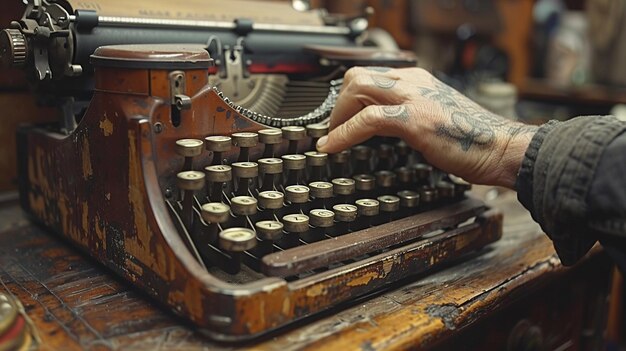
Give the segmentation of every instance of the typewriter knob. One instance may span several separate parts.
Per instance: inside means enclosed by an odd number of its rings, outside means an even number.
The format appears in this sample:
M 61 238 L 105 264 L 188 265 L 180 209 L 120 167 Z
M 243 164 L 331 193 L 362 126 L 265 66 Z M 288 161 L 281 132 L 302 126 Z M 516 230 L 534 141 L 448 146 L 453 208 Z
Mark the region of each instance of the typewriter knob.
M 259 169 L 262 174 L 279 174 L 283 172 L 283 160 L 276 158 L 263 158 L 258 160 Z
M 302 214 L 290 214 L 283 217 L 282 220 L 284 227 L 285 231 L 292 233 L 303 233 L 309 230 L 309 216 Z
M 315 151 L 307 151 L 309 152 L 305 152 L 306 162 L 309 166 L 325 166 L 327 163 L 328 158 L 328 154 L 326 153 L 319 152 Z
M 284 194 L 278 191 L 264 191 L 259 193 L 258 201 L 259 205 L 262 209 L 268 209 L 273 210 L 282 208 L 284 203 Z
M 249 132 L 240 132 L 231 134 L 232 144 L 235 146 L 248 148 L 249 147 L 253 147 L 257 145 L 259 140 L 257 133 Z
M 353 178 L 355 181 L 355 186 L 356 190 L 363 191 L 369 191 L 374 189 L 375 182 L 376 178 L 373 176 L 369 174 L 357 174 L 359 175 L 354 175 Z
M 372 150 L 369 146 L 361 145 L 357 145 L 352 148 L 352 153 L 354 156 L 356 160 L 363 161 L 368 161 L 372 156 Z
M 419 190 L 419 195 L 423 203 L 431 203 L 435 201 L 437 197 L 437 190 L 430 187 L 424 187 Z
M 335 218 L 339 221 L 344 222 L 353 222 L 356 218 L 358 213 L 358 209 L 356 206 L 349 204 L 339 204 L 332 207 L 335 214 Z
M 257 201 L 254 197 L 248 196 L 236 196 L 231 199 L 231 206 L 233 214 L 243 216 L 248 216 L 253 215 L 257 213 Z
M 180 189 L 192 191 L 195 190 L 199 190 L 203 188 L 204 184 L 205 175 L 203 172 L 195 171 L 185 171 L 177 173 L 177 184 Z
M 333 188 L 334 188 L 333 184 L 328 182 L 319 181 L 317 182 L 313 182 L 309 184 L 309 187 L 311 196 L 317 199 L 322 199 L 331 198 L 333 195 Z
M 379 171 L 375 173 L 377 185 L 382 188 L 389 188 L 393 186 L 394 186 L 396 179 L 396 174 L 392 172 L 387 170 L 382 170 L 384 171 Z
M 328 134 L 329 129 L 329 125 L 325 123 L 318 123 L 314 124 L 310 124 L 306 126 L 306 131 L 309 137 L 314 138 L 319 138 L 327 134 Z
M 404 166 L 403 166 L 396 169 L 395 168 L 396 177 L 397 175 L 397 180 L 402 184 L 409 184 L 413 181 L 414 175 L 414 170 Z
M 350 158 L 351 152 L 350 150 L 343 150 L 343 151 L 333 154 L 330 155 L 330 158 L 331 162 L 336 163 L 344 163 L 348 162 L 349 158 Z
M 446 181 L 442 180 L 442 181 L 437 182 L 436 186 L 437 192 L 440 197 L 450 199 L 450 198 L 454 198 L 455 194 L 455 187 L 453 183 Z
M 305 155 L 297 154 L 287 154 L 289 155 L 284 155 L 281 157 L 283 161 L 284 167 L 285 169 L 290 170 L 301 170 L 305 168 L 306 166 L 306 157 Z
M 213 165 L 205 167 L 205 169 L 207 176 L 207 180 L 211 182 L 215 182 L 222 183 L 230 181 L 232 178 L 232 170 L 231 166 L 225 165 Z
M 277 221 L 269 220 L 261 221 L 254 224 L 257 232 L 257 235 L 260 239 L 265 240 L 274 241 L 279 239 L 282 235 L 284 226 L 281 222 Z
M 282 131 L 279 129 L 263 129 L 258 131 L 258 137 L 260 142 L 264 144 L 280 144 L 282 141 L 283 136 L 282 135 Z
M 230 207 L 224 203 L 216 202 L 202 204 L 201 211 L 202 218 L 207 222 L 210 223 L 224 223 L 229 219 L 230 215 Z
M 255 233 L 252 229 L 236 227 L 223 230 L 219 233 L 219 246 L 223 249 L 227 251 L 234 252 L 242 252 L 251 249 L 255 247 L 257 242 Z
M 298 141 L 304 139 L 306 136 L 306 130 L 304 127 L 300 126 L 284 126 L 286 127 L 282 127 L 282 132 L 283 138 L 292 141 Z
M 219 152 L 225 152 L 230 150 L 232 145 L 232 141 L 231 137 L 225 136 L 210 136 L 205 138 L 205 146 L 208 151 Z
M 309 212 L 309 216 L 310 224 L 315 227 L 322 228 L 326 228 L 334 226 L 334 222 L 335 212 L 325 209 L 314 209 Z
M 403 207 L 410 208 L 414 208 L 418 206 L 419 204 L 420 196 L 421 195 L 416 192 L 408 190 L 404 190 L 397 193 L 397 194 L 400 200 L 400 205 Z
M 204 144 L 202 140 L 194 139 L 180 139 L 176 141 L 176 152 L 180 155 L 186 157 L 194 157 L 200 155 L 202 152 Z
M 355 201 L 359 215 L 367 217 L 377 216 L 379 212 L 379 201 L 372 199 L 359 199 Z
M 6 29 L 0 32 L 0 64 L 4 67 L 22 67 L 26 61 L 27 55 L 27 42 L 25 36 L 17 29 Z
M 400 206 L 400 198 L 396 196 L 390 195 L 382 195 L 384 196 L 380 196 L 376 199 L 379 201 L 380 207 L 380 211 L 385 212 L 394 212 L 399 210 Z
M 418 163 L 412 166 L 415 173 L 416 179 L 418 182 L 423 183 L 428 183 L 433 172 L 433 167 L 430 165 L 423 163 Z
M 461 196 L 467 191 L 471 190 L 471 184 L 464 180 L 463 178 L 451 174 L 448 176 L 450 180 L 455 186 L 455 190 L 456 196 Z
M 310 189 L 308 187 L 300 185 L 292 185 L 285 188 L 285 196 L 286 200 L 292 203 L 296 204 L 300 204 L 308 202 Z
M 231 164 L 233 171 L 233 175 L 238 178 L 253 178 L 258 176 L 258 164 L 255 162 L 236 162 Z
M 332 185 L 333 183 L 334 192 L 335 194 L 340 195 L 350 195 L 354 193 L 355 191 L 355 180 L 348 178 L 336 178 L 331 181 Z

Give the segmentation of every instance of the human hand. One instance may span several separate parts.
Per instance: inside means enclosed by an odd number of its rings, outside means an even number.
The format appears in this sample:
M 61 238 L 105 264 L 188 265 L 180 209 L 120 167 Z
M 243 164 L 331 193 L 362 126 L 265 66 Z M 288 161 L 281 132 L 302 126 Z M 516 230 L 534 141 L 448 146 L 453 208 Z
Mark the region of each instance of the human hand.
M 446 172 L 454 174 L 474 183 L 505 186 L 513 188 L 524 154 L 537 127 L 508 120 L 488 111 L 437 79 L 425 70 L 418 68 L 393 69 L 382 67 L 356 67 L 346 71 L 342 89 L 330 117 L 330 133 L 318 141 L 317 147 L 320 152 L 335 153 L 367 140 L 374 136 L 392 136 L 400 138 L 417 151 L 432 165 Z

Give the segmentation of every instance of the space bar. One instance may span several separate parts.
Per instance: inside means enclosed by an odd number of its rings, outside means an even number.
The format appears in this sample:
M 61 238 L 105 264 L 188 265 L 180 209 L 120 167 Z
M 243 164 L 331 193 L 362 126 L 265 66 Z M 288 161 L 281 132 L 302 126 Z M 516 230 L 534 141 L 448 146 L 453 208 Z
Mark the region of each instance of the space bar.
M 483 202 L 469 197 L 463 201 L 380 225 L 355 232 L 270 254 L 263 257 L 261 263 L 261 271 L 268 276 L 291 276 L 376 251 L 406 242 L 419 237 L 424 234 L 440 229 L 445 229 L 465 221 L 483 212 L 485 208 Z

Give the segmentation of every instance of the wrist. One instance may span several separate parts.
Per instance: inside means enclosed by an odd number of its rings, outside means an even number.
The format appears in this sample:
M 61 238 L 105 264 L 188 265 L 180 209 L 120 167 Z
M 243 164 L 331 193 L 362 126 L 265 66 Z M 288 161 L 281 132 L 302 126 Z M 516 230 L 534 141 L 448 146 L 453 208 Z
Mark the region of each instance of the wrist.
M 498 185 L 513 189 L 514 189 L 518 174 L 527 149 L 533 137 L 538 130 L 538 126 L 522 125 L 514 129 L 510 129 L 516 131 L 510 137 L 503 150 L 501 161 L 501 171 L 498 181 Z

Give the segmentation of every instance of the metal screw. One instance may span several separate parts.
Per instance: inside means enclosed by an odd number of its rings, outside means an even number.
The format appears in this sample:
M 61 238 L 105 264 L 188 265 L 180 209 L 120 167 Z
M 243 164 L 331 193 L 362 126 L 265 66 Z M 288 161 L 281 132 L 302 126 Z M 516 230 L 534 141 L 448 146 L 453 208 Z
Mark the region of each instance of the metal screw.
M 153 127 L 154 128 L 154 132 L 157 133 L 157 134 L 162 132 L 163 130 L 163 124 L 160 122 L 156 122 Z

